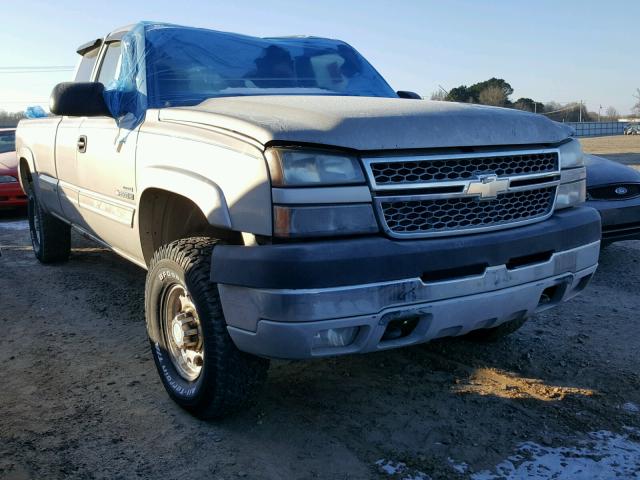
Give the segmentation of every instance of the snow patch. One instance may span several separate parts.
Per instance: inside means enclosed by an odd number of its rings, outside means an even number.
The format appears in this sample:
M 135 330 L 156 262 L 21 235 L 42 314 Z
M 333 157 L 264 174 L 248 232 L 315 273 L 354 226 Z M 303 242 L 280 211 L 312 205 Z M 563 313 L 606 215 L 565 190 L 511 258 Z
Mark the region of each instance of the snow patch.
M 628 402 L 624 404 L 623 403 L 622 408 L 623 410 L 630 413 L 636 413 L 640 412 L 640 407 L 632 402 Z
M 486 470 L 472 475 L 472 480 L 495 480 L 499 479 L 514 480 L 525 478 L 535 480 L 553 478 L 557 480 L 574 480 L 637 479 L 640 475 L 640 443 L 631 440 L 628 435 L 621 435 L 606 431 L 591 432 L 586 439 L 580 442 L 574 447 L 545 447 L 532 442 L 525 442 L 518 447 L 517 453 L 497 465 L 493 471 Z M 633 435 L 636 429 L 626 428 Z
M 452 469 L 456 472 L 460 474 L 465 474 L 469 467 L 467 463 L 462 462 L 458 463 L 453 460 L 450 456 L 447 460 Z
M 29 225 L 27 220 L 21 220 L 19 221 L 0 222 L 0 230 L 17 230 L 15 231 L 27 230 L 29 229 Z
M 432 478 L 423 472 L 410 468 L 403 462 L 396 462 L 391 460 L 381 459 L 375 462 L 375 464 L 381 472 L 398 479 L 403 480 L 430 480 Z

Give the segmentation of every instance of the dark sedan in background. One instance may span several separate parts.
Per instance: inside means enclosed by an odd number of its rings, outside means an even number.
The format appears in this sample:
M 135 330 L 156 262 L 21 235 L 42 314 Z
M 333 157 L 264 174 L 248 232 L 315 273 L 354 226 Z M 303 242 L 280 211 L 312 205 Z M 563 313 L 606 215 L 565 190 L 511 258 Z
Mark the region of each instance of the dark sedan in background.
M 599 210 L 602 220 L 602 242 L 603 246 L 616 241 L 636 239 L 640 239 L 640 171 L 610 160 L 592 155 L 586 155 L 585 160 L 587 175 L 587 204 Z
M 0 129 L 0 209 L 9 208 L 22 207 L 27 204 L 27 199 L 18 181 L 17 164 L 15 149 L 15 129 Z

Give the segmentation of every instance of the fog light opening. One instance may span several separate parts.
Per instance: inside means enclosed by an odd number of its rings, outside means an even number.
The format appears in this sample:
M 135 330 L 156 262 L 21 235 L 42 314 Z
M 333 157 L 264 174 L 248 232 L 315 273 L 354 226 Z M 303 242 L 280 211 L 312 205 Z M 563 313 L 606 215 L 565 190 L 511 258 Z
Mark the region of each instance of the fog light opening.
M 312 344 L 313 349 L 327 348 L 344 347 L 351 345 L 355 340 L 360 329 L 360 327 L 345 327 L 343 328 L 329 329 L 316 332 L 313 337 Z
M 558 284 L 544 289 L 541 295 L 539 300 L 538 307 L 548 306 L 554 303 L 557 303 L 562 295 L 564 289 L 564 285 Z
M 388 341 L 400 339 L 411 335 L 417 326 L 420 320 L 421 316 L 413 316 L 405 318 L 393 320 L 389 322 L 381 339 L 381 341 Z

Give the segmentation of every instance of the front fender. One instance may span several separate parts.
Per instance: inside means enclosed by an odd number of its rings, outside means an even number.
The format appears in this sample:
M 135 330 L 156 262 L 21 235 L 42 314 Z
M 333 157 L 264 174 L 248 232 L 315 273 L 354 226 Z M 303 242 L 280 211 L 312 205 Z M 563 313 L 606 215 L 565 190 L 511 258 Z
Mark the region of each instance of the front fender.
M 140 173 L 140 178 L 145 179 L 139 190 L 141 199 L 145 191 L 151 188 L 164 190 L 188 198 L 198 206 L 211 225 L 228 229 L 232 228 L 230 213 L 224 194 L 218 185 L 209 179 L 193 172 L 170 166 L 151 166 L 144 168 Z

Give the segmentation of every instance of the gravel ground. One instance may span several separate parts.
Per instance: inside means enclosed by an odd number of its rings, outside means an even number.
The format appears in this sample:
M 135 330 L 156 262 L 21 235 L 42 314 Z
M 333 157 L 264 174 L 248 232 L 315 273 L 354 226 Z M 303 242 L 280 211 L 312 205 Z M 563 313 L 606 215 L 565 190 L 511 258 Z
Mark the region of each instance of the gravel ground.
M 56 478 L 172 478 L 339 479 L 550 478 L 638 478 L 640 471 L 640 357 L 638 276 L 640 272 L 640 242 L 618 242 L 604 251 L 594 281 L 583 295 L 528 322 L 519 332 L 496 344 L 484 345 L 453 339 L 389 352 L 307 362 L 274 362 L 260 402 L 244 413 L 220 422 L 200 422 L 177 408 L 165 394 L 150 356 L 143 320 L 144 271 L 77 236 L 70 262 L 57 266 L 40 266 L 32 255 L 26 223 L 19 214 L 0 214 L 0 306 L 0 480 Z

